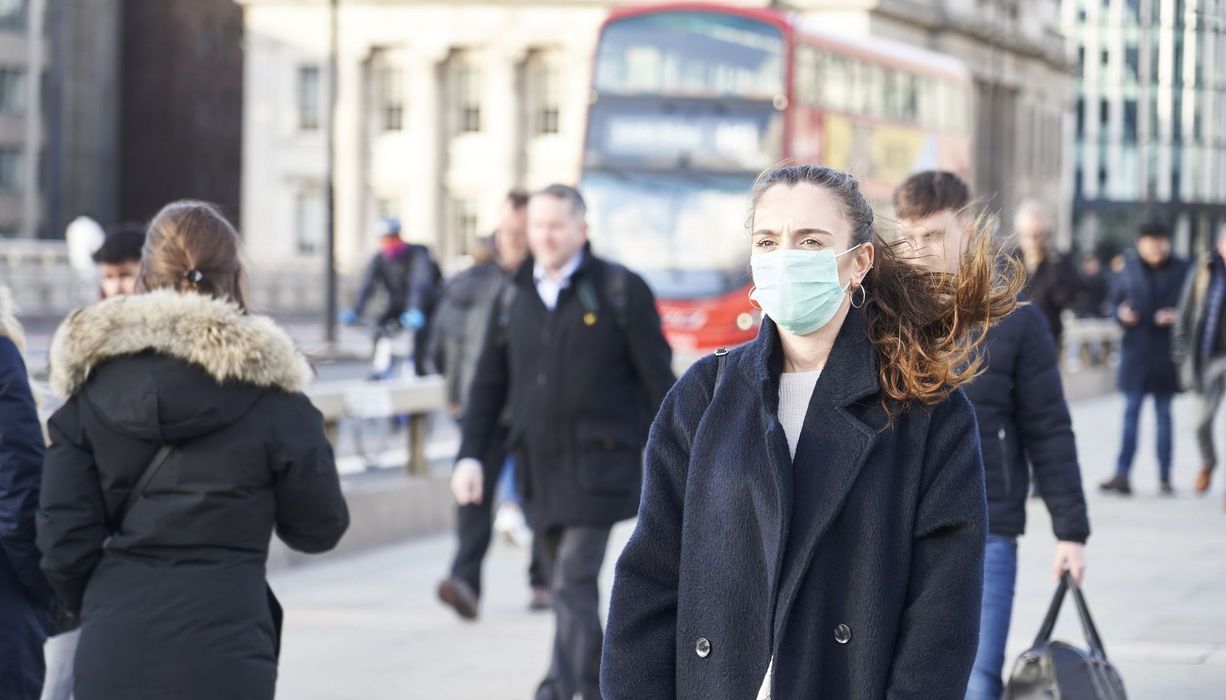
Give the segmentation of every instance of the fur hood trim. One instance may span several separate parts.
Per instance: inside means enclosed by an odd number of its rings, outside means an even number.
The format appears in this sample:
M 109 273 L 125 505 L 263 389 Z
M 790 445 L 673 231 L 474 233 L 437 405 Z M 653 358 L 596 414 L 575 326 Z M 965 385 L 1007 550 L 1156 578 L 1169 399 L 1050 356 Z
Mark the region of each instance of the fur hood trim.
M 219 382 L 235 381 L 292 392 L 301 391 L 310 381 L 314 371 L 288 335 L 268 317 L 244 314 L 236 304 L 198 294 L 160 290 L 149 293 L 115 298 L 75 311 L 56 332 L 51 345 L 51 387 L 57 395 L 70 396 L 82 389 L 94 368 L 108 360 L 150 350 L 200 366 Z

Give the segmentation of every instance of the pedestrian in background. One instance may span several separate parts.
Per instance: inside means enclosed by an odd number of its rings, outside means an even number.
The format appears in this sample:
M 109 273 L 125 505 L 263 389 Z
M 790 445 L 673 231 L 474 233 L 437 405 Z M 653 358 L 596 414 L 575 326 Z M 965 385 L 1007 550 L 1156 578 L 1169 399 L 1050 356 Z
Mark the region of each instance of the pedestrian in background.
M 1172 329 L 1176 321 L 1180 295 L 1188 269 L 1187 261 L 1171 255 L 1170 229 L 1159 223 L 1147 223 L 1139 228 L 1135 251 L 1128 252 L 1124 269 L 1115 281 L 1111 296 L 1116 318 L 1124 330 L 1117 384 L 1126 399 L 1122 439 L 1115 476 L 1100 485 L 1103 491 L 1127 495 L 1132 493 L 1130 474 L 1135 454 L 1140 413 L 1145 397 L 1152 394 L 1157 418 L 1157 453 L 1161 494 L 1168 495 L 1175 493 L 1171 481 L 1173 438 L 1171 406 L 1174 395 L 1179 389 L 1177 370 L 1172 353 Z
M 987 522 L 982 459 L 973 409 L 958 387 L 974 376 L 973 338 L 1014 306 L 1020 279 L 1001 279 L 986 237 L 973 250 L 961 276 L 939 276 L 905 264 L 875 230 L 873 209 L 852 176 L 827 168 L 808 165 L 773 168 L 760 176 L 751 196 L 752 297 L 765 313 L 756 341 L 695 364 L 669 395 L 653 427 L 638 524 L 617 565 L 600 687 L 608 700 L 694 698 L 961 698 L 975 658 Z
M 21 326 L 16 319 L 8 288 L 0 287 L 0 698 L 7 700 L 38 700 L 43 686 L 45 673 L 43 647 L 52 619 L 52 592 L 39 568 L 39 553 L 35 544 L 35 521 L 45 443 L 23 356 L 25 341 Z
M 1073 307 L 1075 313 L 1078 318 L 1084 318 L 1088 319 L 1109 317 L 1111 313 L 1109 299 L 1110 283 L 1097 256 L 1093 255 L 1084 255 L 1081 260 L 1078 288 Z
M 100 283 L 100 299 L 107 299 L 115 296 L 133 294 L 140 269 L 141 256 L 145 238 L 145 231 L 143 227 L 130 224 L 126 224 L 107 234 L 101 247 L 93 254 L 92 258 L 98 268 Z
M 271 533 L 296 550 L 318 553 L 333 548 L 348 525 L 348 515 L 321 415 L 301 392 L 313 372 L 288 336 L 268 319 L 248 313 L 237 233 L 212 205 L 178 201 L 165 207 L 150 224 L 135 295 L 119 297 L 76 311 L 55 334 L 51 348 L 52 388 L 69 399 L 50 421 L 51 444 L 44 465 L 38 532 L 43 568 L 64 605 L 82 619 L 75 669 L 76 700 L 274 698 L 280 639 L 280 609 L 264 578 Z
M 1185 282 L 1179 301 L 1172 333 L 1173 358 L 1178 366 L 1184 387 L 1194 391 L 1198 397 L 1197 438 L 1201 459 L 1201 467 L 1195 483 L 1195 490 L 1201 494 L 1208 492 L 1218 462 L 1213 433 L 1214 420 L 1226 391 L 1226 273 L 1226 225 L 1218 230 L 1214 248 L 1201 256 Z
M 403 239 L 400 221 L 394 218 L 385 218 L 378 223 L 379 250 L 368 263 L 354 306 L 341 312 L 340 320 L 343 325 L 354 325 L 361 319 L 368 304 L 381 289 L 386 297 L 384 308 L 376 320 L 376 337 L 387 332 L 389 327 L 406 329 L 413 334 L 414 370 L 419 377 L 430 373 L 428 348 L 431 320 L 441 291 L 442 277 L 439 267 L 424 245 L 409 243 Z
M 1003 691 L 1002 673 L 1014 598 L 1018 564 L 1017 540 L 1025 531 L 1027 498 L 1031 471 L 1049 513 L 1057 542 L 1051 571 L 1057 579 L 1066 568 L 1080 586 L 1086 571 L 1084 547 L 1090 531 L 1071 418 L 1062 387 L 1055 345 L 1042 315 L 1034 305 L 1024 304 L 990 328 L 977 353 L 984 371 L 963 388 L 975 411 L 984 466 L 988 508 L 988 529 L 978 647 L 966 700 L 999 700 Z M 955 173 L 930 171 L 911 176 L 894 194 L 894 209 L 903 226 L 903 235 L 914 247 L 906 261 L 942 273 L 961 275 L 976 223 L 968 187 Z
M 454 277 L 445 287 L 434 327 L 431 344 L 439 367 L 445 376 L 449 412 L 461 422 L 490 319 L 504 286 L 527 258 L 526 222 L 528 194 L 516 191 L 509 194 L 504 204 L 499 227 L 491 238 L 479 245 L 474 266 Z M 483 472 L 489 480 L 484 483 L 482 492 L 491 496 L 457 508 L 458 547 L 448 578 L 439 583 L 437 596 L 465 619 L 477 618 L 482 590 L 481 568 L 492 538 L 494 495 L 506 472 L 514 469 L 513 459 L 509 459 L 506 446 L 508 419 L 503 415 L 494 435 L 487 441 L 489 453 L 482 458 Z M 530 610 L 548 610 L 551 605 L 547 573 L 531 545 L 530 534 L 528 544 L 533 554 L 529 570 Z M 505 501 L 500 505 L 499 520 L 518 516 L 518 528 L 527 529 L 517 495 L 512 494 L 512 502 Z
M 598 672 L 603 641 L 597 584 L 612 525 L 635 516 L 639 502 L 643 450 L 648 425 L 674 380 L 670 349 L 663 336 L 653 294 L 639 275 L 593 255 L 588 245 L 585 201 L 575 188 L 555 184 L 533 195 L 528 206 L 528 240 L 531 256 L 514 276 L 509 293 L 492 316 L 464 417 L 463 440 L 452 482 L 457 502 L 466 506 L 492 497 L 485 485 L 493 482 L 481 460 L 490 453 L 501 415 L 509 417 L 508 446 L 515 455 L 524 506 L 551 579 L 555 624 L 551 665 L 536 693 L 537 700 L 600 699 Z
M 1035 305 L 1046 319 L 1058 349 L 1062 347 L 1063 327 L 1062 313 L 1073 304 L 1078 285 L 1078 274 L 1071 259 L 1052 249 L 1050 240 L 1051 222 L 1045 209 L 1036 201 L 1028 200 L 1020 204 L 1014 218 L 1014 228 L 1018 243 L 1020 256 L 1026 272 L 1026 281 L 1022 295 L 1023 299 Z

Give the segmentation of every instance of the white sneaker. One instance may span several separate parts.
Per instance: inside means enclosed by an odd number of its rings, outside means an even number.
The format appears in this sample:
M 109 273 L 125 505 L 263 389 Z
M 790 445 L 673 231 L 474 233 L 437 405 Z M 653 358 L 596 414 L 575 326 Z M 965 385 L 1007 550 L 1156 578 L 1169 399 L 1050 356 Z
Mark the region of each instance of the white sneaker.
M 513 503 L 502 503 L 495 518 L 494 527 L 495 531 L 505 537 L 508 542 L 514 546 L 525 549 L 531 547 L 532 541 L 532 533 L 519 506 Z

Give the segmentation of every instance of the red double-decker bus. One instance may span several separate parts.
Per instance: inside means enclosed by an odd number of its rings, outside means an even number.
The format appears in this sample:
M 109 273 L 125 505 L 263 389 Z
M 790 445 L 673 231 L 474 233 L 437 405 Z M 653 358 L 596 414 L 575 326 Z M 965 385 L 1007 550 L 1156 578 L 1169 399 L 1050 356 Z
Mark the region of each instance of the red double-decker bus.
M 748 303 L 747 193 L 759 171 L 783 160 L 819 163 L 856 174 L 873 203 L 886 209 L 893 188 L 914 171 L 939 167 L 970 177 L 970 75 L 963 63 L 944 55 L 887 40 L 835 35 L 789 15 L 769 10 L 737 8 L 711 4 L 676 4 L 614 11 L 602 27 L 594 67 L 583 160 L 582 186 L 590 205 L 593 245 L 597 251 L 640 272 L 656 291 L 667 336 L 681 355 L 739 343 L 753 338 L 758 320 Z

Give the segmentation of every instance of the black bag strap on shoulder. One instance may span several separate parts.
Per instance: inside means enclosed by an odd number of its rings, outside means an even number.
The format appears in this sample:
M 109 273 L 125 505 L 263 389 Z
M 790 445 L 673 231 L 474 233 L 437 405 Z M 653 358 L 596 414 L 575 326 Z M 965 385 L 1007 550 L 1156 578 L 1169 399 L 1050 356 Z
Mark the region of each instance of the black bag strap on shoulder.
M 625 266 L 611 262 L 606 262 L 603 293 L 614 314 L 614 319 L 619 329 L 624 333 L 628 333 L 628 286 L 629 270 Z M 593 324 L 600 311 L 600 301 L 589 277 L 585 276 L 577 282 L 576 291 L 586 317 L 592 318 Z
M 122 531 L 124 522 L 132 507 L 141 496 L 158 473 L 173 450 L 171 445 L 163 445 L 142 472 L 137 481 L 127 495 L 114 517 L 115 531 Z
M 1071 590 L 1085 636 L 1091 651 L 1105 659 L 1106 652 L 1081 589 L 1073 582 L 1069 573 L 1065 571 L 1061 578 L 1050 606 L 1035 641 L 1035 646 L 1041 646 L 1050 642 L 1058 616 L 1067 592 Z
M 715 379 L 712 391 L 712 399 L 722 383 L 723 379 L 726 360 L 729 352 L 727 348 L 721 347 L 714 351 L 717 366 Z

